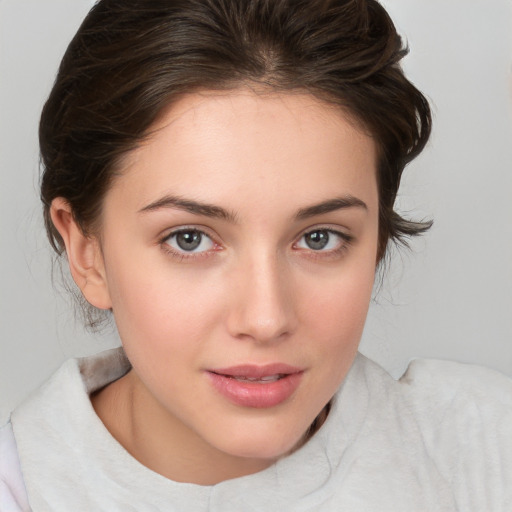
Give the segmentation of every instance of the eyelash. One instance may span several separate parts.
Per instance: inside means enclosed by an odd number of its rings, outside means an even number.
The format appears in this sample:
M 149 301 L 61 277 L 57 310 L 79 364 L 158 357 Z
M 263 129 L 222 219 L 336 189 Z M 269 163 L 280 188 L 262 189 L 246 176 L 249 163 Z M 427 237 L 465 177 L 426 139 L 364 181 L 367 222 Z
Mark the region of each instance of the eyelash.
M 218 252 L 222 250 L 221 246 L 215 241 L 213 237 L 203 230 L 195 227 L 181 227 L 167 234 L 159 240 L 159 244 L 165 252 L 179 261 L 190 260 L 195 260 L 210 257 L 212 252 Z M 298 251 L 304 251 L 308 258 L 329 260 L 334 259 L 344 253 L 354 241 L 354 237 L 344 232 L 327 227 L 320 226 L 303 232 L 293 245 L 294 249 Z M 209 250 L 197 252 L 178 251 L 170 246 L 169 241 L 172 238 L 177 236 L 182 233 L 196 233 L 203 237 L 206 237 L 210 239 L 214 247 Z M 338 247 L 326 251 L 294 247 L 305 237 L 313 233 L 321 231 L 339 237 L 341 241 Z
M 309 258 L 315 259 L 330 260 L 335 259 L 345 253 L 354 241 L 354 237 L 345 232 L 327 227 L 320 226 L 308 230 L 302 233 L 298 239 L 294 244 L 294 247 L 306 236 L 316 232 L 324 232 L 339 237 L 340 241 L 338 247 L 329 250 L 321 251 L 323 250 L 306 249 L 298 248 L 295 250 L 303 251 L 307 254 L 304 254 Z
M 165 252 L 174 258 L 178 259 L 178 261 L 189 260 L 196 260 L 211 256 L 211 252 L 217 252 L 222 250 L 220 245 L 215 242 L 214 238 L 205 231 L 205 230 L 194 227 L 182 227 L 168 233 L 159 240 L 159 244 Z M 203 237 L 209 238 L 212 242 L 214 248 L 206 251 L 196 252 L 179 251 L 171 247 L 168 241 L 182 233 L 196 233 Z

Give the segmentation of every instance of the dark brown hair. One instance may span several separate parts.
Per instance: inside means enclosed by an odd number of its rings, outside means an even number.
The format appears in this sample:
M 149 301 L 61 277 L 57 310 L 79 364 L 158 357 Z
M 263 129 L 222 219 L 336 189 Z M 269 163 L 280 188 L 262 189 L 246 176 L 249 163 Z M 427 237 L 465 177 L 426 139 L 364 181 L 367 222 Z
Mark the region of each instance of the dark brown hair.
M 62 240 L 48 215 L 52 199 L 61 196 L 69 202 L 76 220 L 86 234 L 90 232 L 101 211 L 102 201 L 116 171 L 116 163 L 145 137 L 158 116 L 183 94 L 201 90 L 227 90 L 250 84 L 278 91 L 303 91 L 342 107 L 372 135 L 379 149 L 378 178 L 380 207 L 379 220 L 379 261 L 384 254 L 389 240 L 406 242 L 408 237 L 424 232 L 431 224 L 427 222 L 412 222 L 401 217 L 393 208 L 404 167 L 421 152 L 429 137 L 431 126 L 430 108 L 425 98 L 405 77 L 398 63 L 408 52 L 384 8 L 376 0 L 101 0 L 91 10 L 67 49 L 40 120 L 40 142 L 43 171 L 41 189 L 46 227 L 52 245 L 60 254 L 64 249 Z

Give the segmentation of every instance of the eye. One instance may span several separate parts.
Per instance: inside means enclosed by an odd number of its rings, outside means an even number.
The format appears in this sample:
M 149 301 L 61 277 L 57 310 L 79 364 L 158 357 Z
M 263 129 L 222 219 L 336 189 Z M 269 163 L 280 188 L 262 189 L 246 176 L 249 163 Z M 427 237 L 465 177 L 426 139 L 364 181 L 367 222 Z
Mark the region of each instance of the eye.
M 171 248 L 175 251 L 181 253 L 200 253 L 208 251 L 214 248 L 214 243 L 210 237 L 203 232 L 196 229 L 181 229 L 170 234 L 164 241 Z
M 307 249 L 315 251 L 325 251 L 323 252 L 334 251 L 342 248 L 351 240 L 350 236 L 333 230 L 325 229 L 315 229 L 304 234 L 294 246 L 300 249 Z

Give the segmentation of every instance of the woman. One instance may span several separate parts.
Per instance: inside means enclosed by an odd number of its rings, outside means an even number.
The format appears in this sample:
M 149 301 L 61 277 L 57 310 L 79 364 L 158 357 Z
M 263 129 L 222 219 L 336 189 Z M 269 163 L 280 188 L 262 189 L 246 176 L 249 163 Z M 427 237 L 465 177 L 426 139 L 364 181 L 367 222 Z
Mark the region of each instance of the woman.
M 65 252 L 73 279 L 93 311 L 111 311 L 124 348 L 66 364 L 37 394 L 13 412 L 11 423 L 1 430 L 3 506 L 19 510 L 499 510 L 510 505 L 512 398 L 510 380 L 493 373 L 450 364 L 416 362 L 398 383 L 357 351 L 376 273 L 389 242 L 423 233 L 430 225 L 401 218 L 393 208 L 404 166 L 422 151 L 430 132 L 430 111 L 424 96 L 405 78 L 398 64 L 406 52 L 386 12 L 376 1 L 280 1 L 260 0 L 130 1 L 102 0 L 93 8 L 70 45 L 41 118 L 40 141 L 44 172 L 41 191 L 49 240 L 58 253 Z

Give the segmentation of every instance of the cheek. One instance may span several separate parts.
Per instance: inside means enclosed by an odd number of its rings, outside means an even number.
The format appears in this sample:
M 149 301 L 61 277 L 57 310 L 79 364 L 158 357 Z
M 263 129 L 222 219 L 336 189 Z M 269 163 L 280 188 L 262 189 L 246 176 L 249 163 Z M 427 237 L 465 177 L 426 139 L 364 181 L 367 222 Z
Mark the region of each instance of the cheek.
M 351 357 L 356 353 L 362 334 L 371 298 L 375 274 L 375 268 L 372 261 L 368 260 L 366 264 L 349 265 L 337 275 L 323 281 L 314 289 L 306 306 L 305 318 L 309 318 L 308 324 L 310 329 L 309 336 L 320 341 L 317 349 L 319 357 L 331 359 L 326 363 L 336 372 L 336 368 L 345 368 L 347 360 L 351 363 Z
M 197 371 L 207 338 L 208 328 L 213 322 L 207 318 L 210 313 L 207 305 L 197 303 L 199 294 L 195 287 L 180 285 L 180 279 L 169 280 L 161 277 L 152 281 L 145 272 L 145 279 L 139 279 L 136 275 L 124 280 L 116 286 L 116 300 L 113 300 L 115 321 L 124 349 L 138 376 L 153 393 L 167 403 L 168 396 L 176 389 L 176 383 L 185 379 L 189 371 Z
M 195 271 L 192 266 L 175 269 L 162 257 L 153 258 L 147 262 L 132 253 L 131 258 L 117 257 L 108 272 L 108 284 L 112 301 L 114 317 L 124 346 L 129 350 L 139 344 L 145 349 L 150 348 L 158 353 L 170 349 L 181 352 L 190 351 L 191 347 L 200 345 L 206 334 L 219 315 L 219 298 L 220 288 L 214 285 L 215 273 L 203 273 Z
M 321 344 L 328 352 L 337 352 L 342 356 L 347 351 L 356 350 L 362 334 L 368 310 L 371 293 L 371 287 L 365 287 L 359 286 L 352 288 L 345 281 L 343 290 L 334 290 L 332 294 L 325 294 L 315 301 L 311 309 L 311 325 L 316 332 L 319 340 L 323 340 Z

